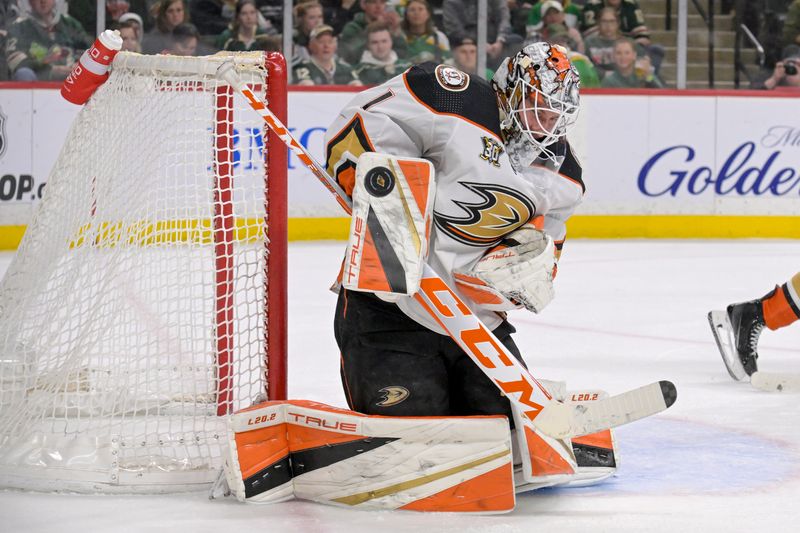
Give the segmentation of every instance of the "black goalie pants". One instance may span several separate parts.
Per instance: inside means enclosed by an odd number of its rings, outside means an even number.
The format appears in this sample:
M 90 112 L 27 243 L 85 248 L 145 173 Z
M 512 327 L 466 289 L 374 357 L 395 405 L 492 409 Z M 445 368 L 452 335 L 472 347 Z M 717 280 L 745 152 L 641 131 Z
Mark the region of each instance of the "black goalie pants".
M 334 324 L 335 337 L 341 352 L 341 374 L 344 390 L 351 409 L 361 413 L 391 416 L 449 416 L 504 414 L 512 421 L 509 402 L 490 379 L 483 373 L 451 338 L 431 331 L 406 316 L 396 305 L 382 301 L 374 295 L 341 289 Z M 518 360 L 522 361 L 519 351 L 510 335 L 516 330 L 505 321 L 492 332 Z

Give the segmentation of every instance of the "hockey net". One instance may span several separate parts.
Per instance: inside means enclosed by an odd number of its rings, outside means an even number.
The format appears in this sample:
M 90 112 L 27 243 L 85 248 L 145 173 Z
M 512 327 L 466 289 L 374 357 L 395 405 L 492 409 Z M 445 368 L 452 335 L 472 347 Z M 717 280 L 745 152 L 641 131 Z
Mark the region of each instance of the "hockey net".
M 0 485 L 41 490 L 145 492 L 197 489 L 215 479 L 225 441 L 225 415 L 261 399 L 285 399 L 285 372 L 286 148 L 266 132 L 260 118 L 213 73 L 223 60 L 234 60 L 238 74 L 286 121 L 285 63 L 279 54 L 236 54 L 186 58 L 120 53 L 114 62 L 111 76 L 80 112 L 48 180 L 45 195 L 0 286 Z

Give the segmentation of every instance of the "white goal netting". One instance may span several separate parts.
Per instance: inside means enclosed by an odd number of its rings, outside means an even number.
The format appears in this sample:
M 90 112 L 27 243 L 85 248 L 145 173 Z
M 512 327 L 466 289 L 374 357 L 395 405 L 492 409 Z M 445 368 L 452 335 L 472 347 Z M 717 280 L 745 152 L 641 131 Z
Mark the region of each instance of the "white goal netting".
M 46 193 L 0 286 L 0 485 L 47 490 L 114 491 L 165 491 L 198 487 L 213 480 L 219 466 L 225 428 L 223 415 L 267 396 L 269 295 L 277 289 L 268 266 L 274 220 L 269 217 L 273 184 L 262 120 L 213 75 L 223 57 L 183 58 L 119 53 L 110 77 L 79 114 L 47 182 Z M 263 54 L 227 56 L 236 62 L 238 74 L 265 98 L 270 81 Z

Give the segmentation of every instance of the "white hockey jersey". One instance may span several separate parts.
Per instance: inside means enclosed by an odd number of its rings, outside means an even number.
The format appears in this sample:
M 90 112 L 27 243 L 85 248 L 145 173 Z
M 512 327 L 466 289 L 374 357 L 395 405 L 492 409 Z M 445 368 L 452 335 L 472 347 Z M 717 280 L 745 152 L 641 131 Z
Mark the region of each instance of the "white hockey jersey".
M 458 268 L 471 268 L 486 252 L 506 235 L 536 217 L 544 216 L 544 228 L 553 238 L 559 251 L 566 235 L 565 223 L 582 199 L 584 191 L 580 167 L 566 141 L 554 147 L 558 157 L 557 162 L 541 159 L 520 173 L 515 172 L 504 149 L 500 134 L 499 116 L 495 93 L 488 82 L 468 75 L 450 66 L 423 63 L 377 87 L 359 93 L 341 112 L 326 134 L 326 167 L 348 194 L 352 193 L 356 159 L 365 151 L 428 159 L 435 167 L 436 192 L 428 264 L 455 290 L 451 271 Z M 408 316 L 431 330 L 444 334 L 444 330 L 410 297 L 402 297 L 397 304 Z M 461 295 L 487 327 L 494 329 L 503 319 L 494 312 L 483 309 Z

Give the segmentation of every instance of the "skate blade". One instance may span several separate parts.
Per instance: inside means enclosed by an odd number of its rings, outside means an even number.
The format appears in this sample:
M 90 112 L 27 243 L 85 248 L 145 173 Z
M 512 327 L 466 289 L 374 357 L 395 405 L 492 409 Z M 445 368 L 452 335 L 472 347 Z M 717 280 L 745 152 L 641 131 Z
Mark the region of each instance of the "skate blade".
M 800 374 L 784 373 L 775 373 L 756 371 L 751 377 L 751 384 L 757 389 L 769 392 L 787 392 L 796 393 L 800 392 Z
M 728 317 L 726 311 L 710 311 L 708 314 L 708 320 L 718 348 L 729 375 L 736 381 L 742 381 L 748 376 L 740 360 L 735 348 L 735 342 L 731 325 Z

